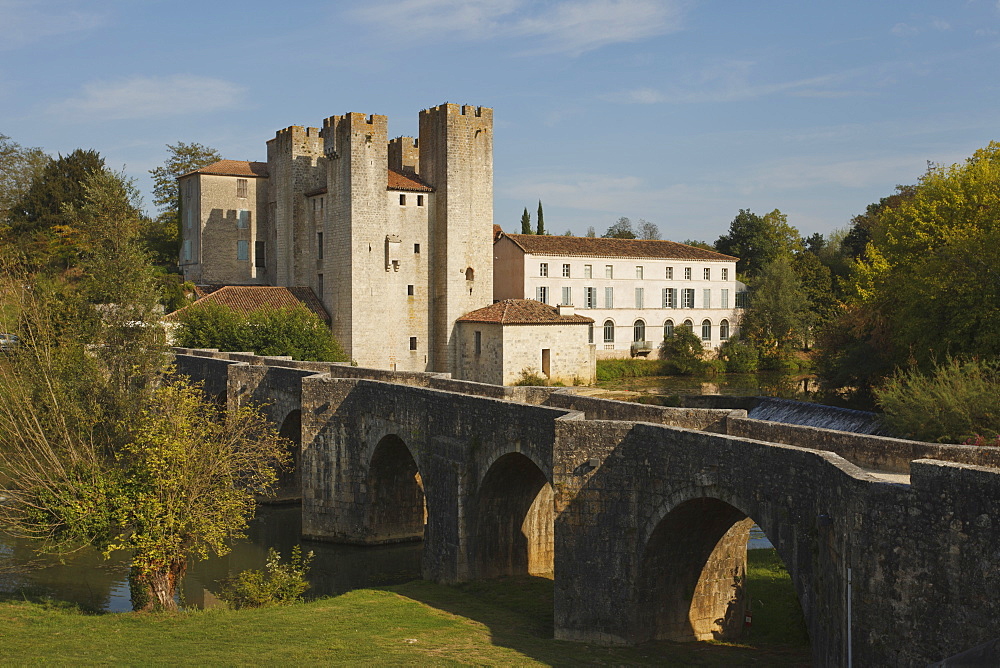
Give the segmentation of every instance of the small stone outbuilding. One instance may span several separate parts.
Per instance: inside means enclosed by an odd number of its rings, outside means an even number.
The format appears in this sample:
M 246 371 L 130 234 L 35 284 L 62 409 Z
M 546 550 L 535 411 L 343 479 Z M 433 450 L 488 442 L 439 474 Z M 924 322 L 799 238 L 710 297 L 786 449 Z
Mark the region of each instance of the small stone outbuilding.
M 468 313 L 457 320 L 457 343 L 456 378 L 500 385 L 514 384 L 525 371 L 540 375 L 552 383 L 561 382 L 567 385 L 594 383 L 596 376 L 596 348 L 594 344 L 594 319 L 575 314 L 572 306 L 550 306 L 534 300 L 507 299 Z

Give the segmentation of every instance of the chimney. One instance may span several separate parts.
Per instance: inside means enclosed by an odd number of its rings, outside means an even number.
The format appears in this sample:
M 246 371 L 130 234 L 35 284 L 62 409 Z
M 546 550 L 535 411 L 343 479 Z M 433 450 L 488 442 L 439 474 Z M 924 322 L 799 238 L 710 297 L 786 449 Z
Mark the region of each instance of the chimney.
M 556 306 L 557 312 L 559 316 L 573 316 L 575 313 L 575 309 L 573 305 L 567 305 L 561 304 Z

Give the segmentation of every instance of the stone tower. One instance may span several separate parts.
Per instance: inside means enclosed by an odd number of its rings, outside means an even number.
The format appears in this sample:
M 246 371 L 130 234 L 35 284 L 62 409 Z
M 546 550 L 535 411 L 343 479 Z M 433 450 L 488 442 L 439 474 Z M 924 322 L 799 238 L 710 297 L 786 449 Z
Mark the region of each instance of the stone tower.
M 267 142 L 269 193 L 267 219 L 271 238 L 267 240 L 270 249 L 267 274 L 272 284 L 282 286 L 313 286 L 312 273 L 307 266 L 311 258 L 309 251 L 311 238 L 302 222 L 307 219 L 303 194 L 315 186 L 319 162 L 323 156 L 323 147 L 319 129 L 291 126 L 277 132 L 274 138 Z
M 431 345 L 429 369 L 439 371 L 454 371 L 456 320 L 463 315 L 492 302 L 493 146 L 493 110 L 489 108 L 444 104 L 421 111 L 419 118 L 419 177 L 434 188 L 433 206 L 429 213 L 430 279 L 430 335 Z
M 385 116 L 350 113 L 325 119 L 322 133 L 324 153 L 327 161 L 327 191 L 329 206 L 327 211 L 329 259 L 325 260 L 324 294 L 320 296 L 332 314 L 334 335 L 359 365 L 384 367 L 394 351 L 386 332 L 387 316 L 399 307 L 393 277 L 385 268 L 388 241 L 387 180 L 388 151 L 387 120 Z

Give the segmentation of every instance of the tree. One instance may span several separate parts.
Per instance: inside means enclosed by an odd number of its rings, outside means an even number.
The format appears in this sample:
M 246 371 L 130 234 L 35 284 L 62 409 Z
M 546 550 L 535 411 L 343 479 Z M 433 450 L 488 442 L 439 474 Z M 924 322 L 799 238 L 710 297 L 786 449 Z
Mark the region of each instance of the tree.
M 533 234 L 530 219 L 530 215 L 525 206 L 521 219 L 521 234 Z
M 912 200 L 917 187 L 910 185 L 897 185 L 895 193 L 886 197 L 881 198 L 879 202 L 868 205 L 865 212 L 852 218 L 850 228 L 843 240 L 843 246 L 846 253 L 853 259 L 857 259 L 863 256 L 867 245 L 880 223 L 880 217 L 882 213 L 897 208 L 907 201 Z
M 615 223 L 610 226 L 602 238 L 636 239 L 636 235 L 633 229 L 632 223 L 630 219 L 626 217 L 621 217 Z
M 571 229 L 567 229 L 564 233 L 563 236 L 573 236 L 572 230 Z
M 274 465 L 283 461 L 285 451 L 274 430 L 248 407 L 219 420 L 218 409 L 204 399 L 201 390 L 169 375 L 165 362 L 162 330 L 155 325 L 158 286 L 140 236 L 143 224 L 136 187 L 119 175 L 104 169 L 89 174 L 81 186 L 83 201 L 63 208 L 67 223 L 89 241 L 71 256 L 70 270 L 42 266 L 29 273 L 23 263 L 4 266 L 2 329 L 19 333 L 21 345 L 0 364 L 0 497 L 0 525 L 16 536 L 35 539 L 38 551 L 60 554 L 91 544 L 106 553 L 128 549 L 132 555 L 131 587 L 135 607 L 174 607 L 175 587 L 189 560 L 228 551 L 227 541 L 240 532 L 252 510 L 254 495 L 274 483 Z
M 674 328 L 672 335 L 664 338 L 660 345 L 660 357 L 664 362 L 668 373 L 687 375 L 702 371 L 705 367 L 704 356 L 704 348 L 701 341 L 689 326 L 681 326 Z
M 544 223 L 542 203 L 539 199 L 537 214 L 537 229 L 536 234 L 541 235 L 545 235 L 546 233 Z
M 7 136 L 0 133 L 0 224 L 6 221 L 14 204 L 22 198 L 33 182 L 42 172 L 50 160 L 49 156 L 40 149 L 23 147 L 12 140 Z
M 863 392 L 877 385 L 896 368 L 914 367 L 927 372 L 944 357 L 994 359 L 1000 356 L 1000 153 L 1000 143 L 993 142 L 963 162 L 949 166 L 931 166 L 914 187 L 902 190 L 867 209 L 864 229 L 870 234 L 863 254 L 859 255 L 846 286 L 848 308 L 832 326 L 848 333 L 824 342 L 823 377 L 831 385 L 850 379 Z
M 802 328 L 800 332 L 804 338 L 804 345 L 808 347 L 814 330 L 822 326 L 832 318 L 836 310 L 837 300 L 835 295 L 832 276 L 829 268 L 823 264 L 814 252 L 805 251 L 797 254 L 792 258 L 791 266 L 800 283 L 806 303 L 802 316 Z
M 803 332 L 806 298 L 800 282 L 793 270 L 791 257 L 781 255 L 761 270 L 757 280 L 751 288 L 750 305 L 745 311 L 741 323 L 741 333 L 761 351 L 766 363 L 779 363 L 786 358 Z
M 65 266 L 70 260 L 67 256 L 67 247 L 78 245 L 75 237 L 79 231 L 79 221 L 71 216 L 68 211 L 70 207 L 79 207 L 84 203 L 86 195 L 85 186 L 89 177 L 104 171 L 104 161 L 96 151 L 77 149 L 68 155 L 49 161 L 24 193 L 11 207 L 9 217 L 8 241 L 37 263 L 60 262 Z
M 680 243 L 686 245 L 707 250 L 716 251 L 715 247 L 702 240 L 687 239 Z
M 592 226 L 588 226 L 585 236 L 585 237 L 590 238 L 595 238 L 596 236 L 596 232 L 594 227 Z
M 787 223 L 787 217 L 777 209 L 761 217 L 748 210 L 741 209 L 730 225 L 729 233 L 720 237 L 715 244 L 715 249 L 719 252 L 738 257 L 737 273 L 751 280 L 780 255 L 793 253 L 802 249 L 802 242 L 797 230 Z
M 650 222 L 643 219 L 638 220 L 638 238 L 648 240 L 657 240 L 661 238 L 658 226 Z
M 150 170 L 153 181 L 153 202 L 160 212 L 156 219 L 150 222 L 146 235 L 150 249 L 153 253 L 155 263 L 163 265 L 172 265 L 176 263 L 179 252 L 180 234 L 180 192 L 176 179 L 180 176 L 220 160 L 221 156 L 217 150 L 198 143 L 177 142 L 173 145 L 167 144 L 168 156 L 163 165 Z
M 176 335 L 178 345 L 191 348 L 216 348 L 226 351 L 252 351 L 259 355 L 288 355 L 298 360 L 341 362 L 349 360 L 328 328 L 316 314 L 301 305 L 291 308 L 266 308 L 243 314 L 220 304 L 195 304 L 177 313 L 180 328 Z

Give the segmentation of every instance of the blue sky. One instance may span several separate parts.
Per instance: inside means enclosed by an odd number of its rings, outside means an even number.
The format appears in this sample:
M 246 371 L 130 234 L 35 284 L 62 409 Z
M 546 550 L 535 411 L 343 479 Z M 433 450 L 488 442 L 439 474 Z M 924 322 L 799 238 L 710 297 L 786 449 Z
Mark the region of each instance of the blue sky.
M 350 112 L 387 114 L 392 135 L 416 135 L 418 110 L 447 101 L 495 108 L 495 222 L 516 231 L 523 208 L 543 200 L 549 231 L 582 234 L 593 224 L 599 234 L 620 216 L 656 222 L 665 238 L 716 240 L 741 207 L 764 213 L 778 207 L 803 234 L 838 229 L 897 184 L 914 182 L 929 162 L 955 163 L 1000 136 L 1000 4 L 995 0 L 840 2 L 705 0 L 414 0 L 347 3 L 112 0 L 0 0 L 0 133 L 53 153 L 92 147 L 134 177 L 149 199 L 148 170 L 165 160 L 165 144 L 180 140 L 211 145 L 231 159 L 265 160 L 265 141 L 286 125 L 321 125 L 323 117 Z

